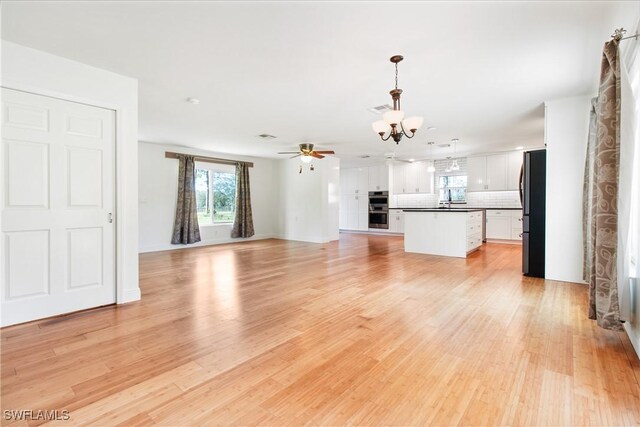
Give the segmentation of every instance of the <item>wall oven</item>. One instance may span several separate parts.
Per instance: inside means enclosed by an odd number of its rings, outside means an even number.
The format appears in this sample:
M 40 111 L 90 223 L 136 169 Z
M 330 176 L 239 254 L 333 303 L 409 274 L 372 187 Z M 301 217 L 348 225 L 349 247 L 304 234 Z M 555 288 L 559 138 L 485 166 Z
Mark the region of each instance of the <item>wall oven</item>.
M 369 194 L 369 229 L 388 229 L 389 225 L 388 208 L 388 191 L 371 191 Z

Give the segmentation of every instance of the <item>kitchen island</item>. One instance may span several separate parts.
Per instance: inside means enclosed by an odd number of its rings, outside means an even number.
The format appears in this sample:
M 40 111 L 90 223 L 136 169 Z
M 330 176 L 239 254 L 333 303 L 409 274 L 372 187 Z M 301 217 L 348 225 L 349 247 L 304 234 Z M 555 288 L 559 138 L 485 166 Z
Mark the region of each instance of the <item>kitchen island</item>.
M 404 210 L 404 228 L 405 232 L 404 241 L 405 252 L 417 253 L 465 258 L 470 253 L 480 248 L 482 244 L 482 225 L 483 209 L 441 209 L 435 208 L 433 209 L 410 209 Z

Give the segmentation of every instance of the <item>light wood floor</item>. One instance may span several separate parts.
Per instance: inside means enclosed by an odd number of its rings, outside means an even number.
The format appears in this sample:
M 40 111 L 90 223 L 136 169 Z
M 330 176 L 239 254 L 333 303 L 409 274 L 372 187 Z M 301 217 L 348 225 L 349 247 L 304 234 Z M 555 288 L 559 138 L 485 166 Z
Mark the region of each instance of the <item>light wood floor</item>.
M 323 245 L 271 240 L 140 255 L 142 301 L 119 307 L 109 307 L 2 329 L 2 409 L 68 409 L 71 413 L 70 424 L 175 425 L 201 424 L 326 425 L 640 425 L 640 365 L 625 335 L 596 328 L 586 317 L 585 286 L 521 277 L 519 246 L 491 244 L 466 260 L 403 253 L 401 238 L 345 234 L 339 242 Z

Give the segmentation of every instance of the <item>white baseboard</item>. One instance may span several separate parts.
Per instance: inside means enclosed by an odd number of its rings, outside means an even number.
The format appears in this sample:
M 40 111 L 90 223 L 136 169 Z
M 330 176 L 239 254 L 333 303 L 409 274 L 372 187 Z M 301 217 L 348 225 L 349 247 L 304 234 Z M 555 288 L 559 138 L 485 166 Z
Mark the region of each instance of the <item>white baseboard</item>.
M 279 239 L 286 240 L 305 242 L 312 243 L 327 243 L 332 240 L 328 237 L 316 236 L 305 236 L 289 234 L 284 234 L 275 236 L 274 237 Z
M 148 247 L 139 249 L 139 253 L 147 253 L 154 252 L 171 250 L 186 249 L 198 247 L 215 245 L 232 243 L 236 243 L 244 241 L 259 240 L 273 238 L 279 238 L 278 236 L 271 234 L 266 234 L 262 235 L 255 235 L 249 238 L 232 238 L 228 237 L 219 239 L 214 239 L 204 240 L 197 243 L 186 245 L 174 245 L 169 243 L 167 244 Z
M 623 326 L 626 332 L 638 357 L 639 359 L 640 357 L 640 336 L 637 335 L 633 329 L 630 323 L 631 322 L 624 322 Z

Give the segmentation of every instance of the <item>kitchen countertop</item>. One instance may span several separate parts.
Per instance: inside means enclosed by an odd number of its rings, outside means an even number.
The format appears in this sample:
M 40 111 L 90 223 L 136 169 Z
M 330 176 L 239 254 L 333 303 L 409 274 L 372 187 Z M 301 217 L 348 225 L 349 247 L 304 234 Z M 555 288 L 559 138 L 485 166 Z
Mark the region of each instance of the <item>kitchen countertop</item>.
M 463 207 L 459 208 L 453 207 L 450 210 L 463 211 L 492 210 L 522 210 L 522 208 L 510 207 Z M 415 211 L 428 210 L 426 211 L 437 210 L 435 211 L 449 210 L 448 208 L 443 209 L 433 208 L 406 208 L 396 207 L 387 209 L 392 210 Z
M 454 208 L 450 209 L 444 208 L 446 209 L 432 208 L 424 208 L 422 209 L 403 209 L 403 211 L 408 212 L 457 212 L 462 213 L 482 211 L 484 210 L 480 208 Z

